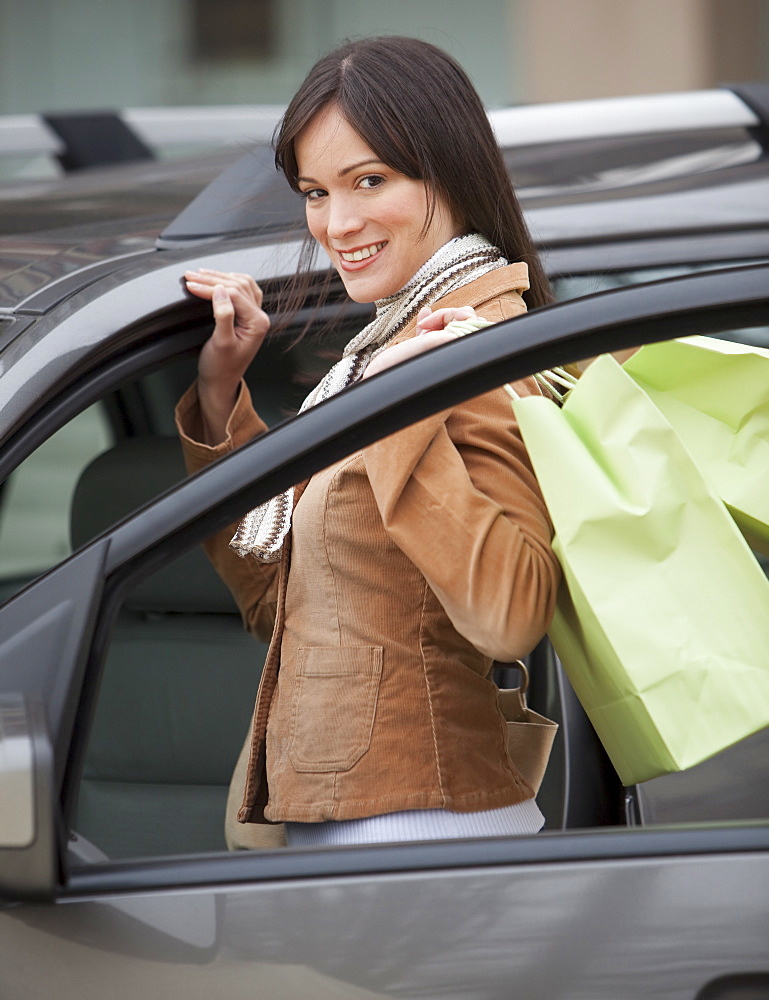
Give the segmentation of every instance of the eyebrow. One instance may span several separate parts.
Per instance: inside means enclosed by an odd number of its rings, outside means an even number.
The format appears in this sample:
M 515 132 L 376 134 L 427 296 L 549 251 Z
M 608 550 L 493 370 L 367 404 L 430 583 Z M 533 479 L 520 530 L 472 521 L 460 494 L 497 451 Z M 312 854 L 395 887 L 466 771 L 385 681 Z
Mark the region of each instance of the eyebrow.
M 375 159 L 369 159 L 352 164 L 338 171 L 338 176 L 342 177 L 353 171 L 372 164 L 379 164 L 384 165 L 384 162 L 374 158 Z M 299 176 L 296 182 L 314 183 L 318 183 L 314 178 Z

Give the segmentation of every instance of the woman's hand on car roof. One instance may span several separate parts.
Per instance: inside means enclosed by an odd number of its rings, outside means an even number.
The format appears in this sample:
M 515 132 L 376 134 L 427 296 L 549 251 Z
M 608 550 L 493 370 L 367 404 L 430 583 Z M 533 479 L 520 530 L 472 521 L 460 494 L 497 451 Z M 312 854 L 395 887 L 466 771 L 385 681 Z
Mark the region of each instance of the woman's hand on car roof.
M 225 439 L 227 420 L 232 410 L 241 379 L 261 347 L 270 325 L 269 317 L 262 309 L 263 293 L 256 281 L 249 275 L 202 269 L 185 273 L 186 286 L 190 293 L 213 302 L 214 331 L 202 348 L 198 363 L 198 392 L 207 444 L 216 445 Z

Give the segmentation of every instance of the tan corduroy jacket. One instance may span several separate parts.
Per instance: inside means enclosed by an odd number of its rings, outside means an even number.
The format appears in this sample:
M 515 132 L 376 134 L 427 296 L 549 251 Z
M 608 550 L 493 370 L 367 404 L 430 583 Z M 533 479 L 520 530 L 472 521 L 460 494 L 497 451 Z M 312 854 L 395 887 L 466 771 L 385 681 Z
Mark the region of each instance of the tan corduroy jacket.
M 247 628 L 263 638 L 272 636 L 257 700 L 241 822 L 345 820 L 407 809 L 485 810 L 517 803 L 533 795 L 507 754 L 505 726 L 489 674 L 493 658 L 509 662 L 528 653 L 545 633 L 553 611 L 560 569 L 550 547 L 551 526 L 505 391 L 499 389 L 432 416 L 324 469 L 298 488 L 291 533 L 279 564 L 263 565 L 251 556 L 241 560 L 227 545 L 235 527 L 207 542 L 208 555 L 236 597 Z M 266 430 L 243 387 L 229 421 L 227 441 L 213 449 L 200 444 L 200 415 L 194 385 L 178 404 L 177 419 L 190 472 Z M 517 263 L 493 272 L 434 303 L 435 307 L 471 305 L 484 317 L 496 322 L 525 311 L 520 292 L 527 287 L 526 265 Z M 516 384 L 522 394 L 539 392 L 532 379 Z M 413 323 L 398 339 L 414 335 Z

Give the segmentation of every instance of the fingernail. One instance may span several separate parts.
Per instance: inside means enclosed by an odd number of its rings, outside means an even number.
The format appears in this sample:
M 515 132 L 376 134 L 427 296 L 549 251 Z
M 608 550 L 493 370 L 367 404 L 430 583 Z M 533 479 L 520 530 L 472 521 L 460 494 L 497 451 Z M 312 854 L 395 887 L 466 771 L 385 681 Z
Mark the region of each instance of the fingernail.
M 223 286 L 220 285 L 216 285 L 213 290 L 213 298 L 218 301 L 222 301 L 227 299 L 227 293 Z

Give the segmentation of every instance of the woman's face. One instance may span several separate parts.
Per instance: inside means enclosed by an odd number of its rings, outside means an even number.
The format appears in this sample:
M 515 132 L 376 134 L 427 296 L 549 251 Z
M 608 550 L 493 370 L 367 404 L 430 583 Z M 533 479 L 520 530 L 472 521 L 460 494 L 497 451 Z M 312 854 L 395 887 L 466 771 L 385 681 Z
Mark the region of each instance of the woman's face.
M 326 250 L 343 281 L 349 297 L 358 302 L 369 302 L 397 293 L 436 250 L 461 231 L 442 199 L 436 197 L 434 214 L 427 232 L 422 234 L 428 206 L 426 183 L 410 178 L 382 162 L 346 120 L 334 104 L 319 113 L 300 134 L 296 142 L 299 186 L 305 197 L 307 222 L 312 235 Z

